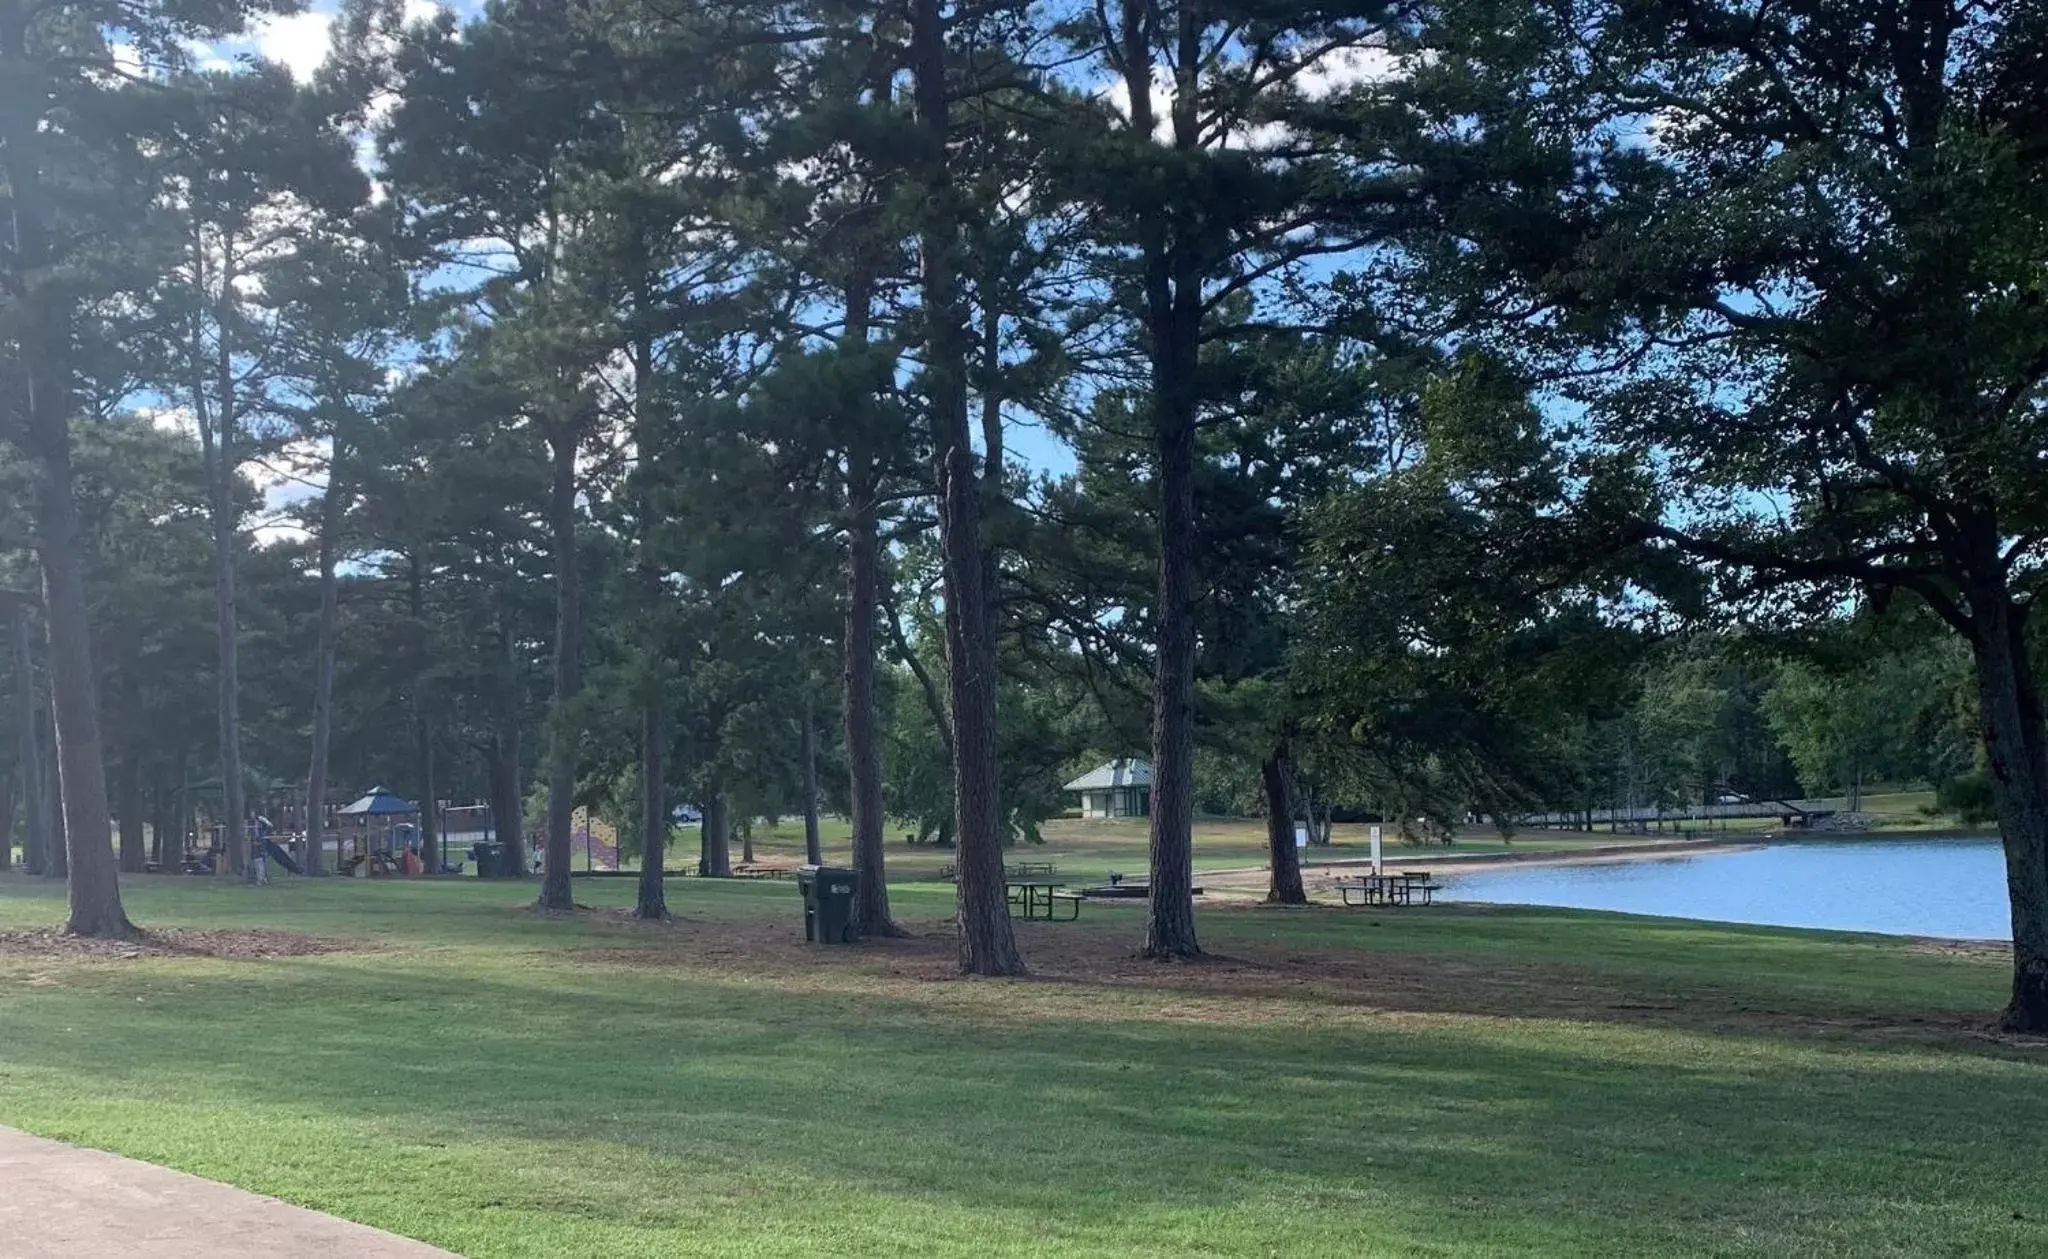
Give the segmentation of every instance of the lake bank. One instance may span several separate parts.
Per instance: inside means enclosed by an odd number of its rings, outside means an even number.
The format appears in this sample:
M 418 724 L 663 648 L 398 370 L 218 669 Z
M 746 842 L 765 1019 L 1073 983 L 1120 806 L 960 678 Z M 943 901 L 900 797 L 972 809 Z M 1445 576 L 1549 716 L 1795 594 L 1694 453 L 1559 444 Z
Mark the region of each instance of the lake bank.
M 1739 851 L 1757 846 L 1758 840 L 1748 837 L 1705 840 L 1651 839 L 1585 848 L 1554 848 L 1456 853 L 1433 853 L 1404 845 L 1384 847 L 1381 866 L 1395 869 L 1464 870 L 1561 865 L 1575 865 L 1679 857 L 1709 851 Z M 1264 894 L 1269 876 L 1266 865 L 1200 870 L 1198 878 L 1207 892 Z M 1323 861 L 1305 856 L 1302 868 L 1304 881 L 1334 897 L 1334 881 L 1369 871 L 1372 865 L 1370 857 L 1347 856 Z

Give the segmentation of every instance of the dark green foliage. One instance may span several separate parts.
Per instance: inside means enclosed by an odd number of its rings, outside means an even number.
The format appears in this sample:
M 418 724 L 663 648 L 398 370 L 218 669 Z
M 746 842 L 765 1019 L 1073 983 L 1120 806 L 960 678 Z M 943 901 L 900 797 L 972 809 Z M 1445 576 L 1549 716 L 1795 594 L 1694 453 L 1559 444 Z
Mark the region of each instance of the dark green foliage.
M 1988 775 L 1977 771 L 1939 783 L 1936 792 L 1936 807 L 1943 813 L 1954 816 L 1970 824 L 1981 825 L 1995 821 L 1996 815 L 1993 788 Z

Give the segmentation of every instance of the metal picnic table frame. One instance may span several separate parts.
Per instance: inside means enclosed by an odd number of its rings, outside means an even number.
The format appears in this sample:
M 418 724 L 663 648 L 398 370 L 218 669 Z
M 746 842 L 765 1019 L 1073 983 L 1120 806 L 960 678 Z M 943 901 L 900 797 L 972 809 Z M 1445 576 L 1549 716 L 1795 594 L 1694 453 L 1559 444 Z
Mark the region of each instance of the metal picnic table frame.
M 1040 862 L 1028 862 L 1006 863 L 1003 868 L 1006 883 L 1014 882 L 1034 875 L 1049 876 L 1057 873 L 1056 865 L 1050 861 Z M 938 867 L 937 878 L 946 881 L 956 881 L 958 874 L 957 863 L 949 862 Z
M 1040 878 L 1005 878 L 1006 899 L 1012 908 L 1013 915 L 1028 918 L 1038 917 L 1053 922 L 1057 890 L 1066 886 L 1063 881 Z M 1079 898 L 1073 897 L 1074 910 L 1073 917 L 1078 918 Z
M 1437 885 L 1428 871 L 1408 871 L 1392 874 L 1362 875 L 1355 879 L 1341 881 L 1338 885 L 1344 906 L 1353 907 L 1431 905 Z

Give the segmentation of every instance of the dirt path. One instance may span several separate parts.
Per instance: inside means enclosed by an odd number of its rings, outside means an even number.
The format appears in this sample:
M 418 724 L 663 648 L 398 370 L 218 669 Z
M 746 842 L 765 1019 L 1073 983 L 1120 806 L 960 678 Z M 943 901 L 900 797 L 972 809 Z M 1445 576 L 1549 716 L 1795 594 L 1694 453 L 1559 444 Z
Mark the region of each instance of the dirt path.
M 11 1259 L 412 1259 L 448 1259 L 450 1252 L 229 1186 L 103 1152 L 82 1149 L 0 1127 L 0 1253 Z

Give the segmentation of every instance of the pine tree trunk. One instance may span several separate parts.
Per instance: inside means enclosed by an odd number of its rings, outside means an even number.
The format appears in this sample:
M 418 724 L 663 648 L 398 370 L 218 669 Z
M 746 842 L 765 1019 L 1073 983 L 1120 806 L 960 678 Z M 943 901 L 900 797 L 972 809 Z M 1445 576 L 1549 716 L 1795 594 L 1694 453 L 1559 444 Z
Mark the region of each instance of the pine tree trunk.
M 993 645 L 1000 641 L 1001 599 L 999 552 L 1004 522 L 996 515 L 1004 496 L 1004 434 L 1002 422 L 1001 349 L 1002 313 L 995 296 L 996 281 L 984 276 L 985 290 L 981 295 L 983 321 L 978 339 L 979 369 L 981 376 L 982 487 L 979 498 L 982 521 L 983 584 L 987 641 Z
M 147 855 L 141 758 L 140 750 L 131 750 L 122 767 L 118 821 L 119 849 L 119 870 L 124 873 L 140 874 L 145 870 Z
M 640 766 L 641 802 L 640 819 L 642 857 L 635 916 L 644 919 L 662 921 L 669 916 L 665 900 L 664 866 L 669 833 L 669 819 L 665 788 L 665 762 L 666 738 L 665 707 L 660 701 L 658 689 L 649 685 L 649 697 L 641 706 Z
M 1150 897 L 1144 956 L 1157 959 L 1194 957 L 1200 953 L 1194 924 L 1192 860 L 1194 737 L 1194 629 L 1193 625 L 1194 517 L 1192 499 L 1194 428 L 1191 415 L 1174 422 L 1160 416 L 1160 551 L 1152 774 Z
M 171 831 L 170 796 L 160 762 L 152 783 L 150 808 L 151 828 L 150 859 L 162 873 L 173 873 L 172 865 L 165 855 L 166 844 Z
M 847 450 L 847 496 L 848 508 L 847 597 L 842 669 L 843 729 L 848 766 L 852 867 L 859 873 L 852 925 L 859 934 L 873 937 L 901 935 L 891 915 L 886 875 L 881 746 L 875 691 L 877 659 L 875 628 L 879 599 L 878 477 L 866 437 L 856 433 Z M 872 280 L 864 268 L 857 268 L 846 287 L 847 319 L 844 340 L 851 345 L 867 344 Z
M 968 339 L 956 281 L 960 213 L 946 153 L 950 131 L 945 18 L 939 0 L 915 0 L 912 13 L 912 64 L 916 110 L 923 137 L 925 201 L 919 251 L 926 334 L 925 372 L 943 558 L 948 669 L 953 711 L 957 892 L 961 969 L 971 974 L 1006 975 L 1024 972 L 1005 896 L 998 793 L 995 656 L 985 582 L 986 558 L 981 539 L 982 512 L 967 415 L 966 368 Z
M 1261 773 L 1266 805 L 1266 821 L 1270 863 L 1269 891 L 1266 901 L 1273 904 L 1306 904 L 1307 900 L 1303 885 L 1299 851 L 1295 844 L 1293 807 L 1291 798 L 1288 754 L 1285 747 L 1277 747 L 1262 764 Z
M 222 260 L 222 296 L 216 304 L 219 349 L 213 386 L 221 392 L 209 399 L 200 329 L 195 317 L 189 349 L 193 367 L 192 395 L 208 482 L 215 583 L 215 604 L 218 651 L 218 731 L 223 834 L 229 870 L 254 876 L 247 845 L 245 784 L 240 745 L 235 479 L 238 417 L 235 412 L 226 307 L 233 284 L 232 258 Z
M 22 430 L 17 442 L 34 467 L 36 543 L 43 579 L 56 771 L 62 787 L 53 793 L 71 813 L 61 841 L 52 815 L 46 830 L 46 867 L 62 865 L 69 871 L 67 931 L 85 936 L 126 936 L 134 931 L 122 909 L 108 822 L 110 816 L 98 725 L 97 676 L 92 662 L 83 541 L 78 523 L 71 455 L 73 317 L 61 285 L 48 278 L 54 266 L 42 196 L 41 121 L 24 110 L 0 111 L 0 181 L 8 186 L 11 270 L 25 288 L 12 295 Z M 0 14 L 0 74 L 33 79 L 27 30 L 37 11 L 17 3 Z
M 420 779 L 420 855 L 424 869 L 429 873 L 437 873 L 440 867 L 440 846 L 437 777 L 430 709 L 430 653 L 423 645 L 429 640 L 424 611 L 424 572 L 418 553 L 415 549 L 408 554 L 408 611 L 423 652 L 414 669 L 412 699 L 415 755 Z
M 817 746 L 815 716 L 812 703 L 807 697 L 803 707 L 800 751 L 802 760 L 801 770 L 806 854 L 806 862 L 813 865 L 822 864 L 817 769 Z
M 525 872 L 528 860 L 523 813 L 524 798 L 519 779 L 519 734 L 515 724 L 493 736 L 488 751 L 488 772 L 495 840 L 505 848 L 505 858 L 499 877 L 521 877 Z
M 439 805 L 439 786 L 432 724 L 423 716 L 416 722 L 415 737 L 421 769 L 420 856 L 423 868 L 429 874 L 439 873 L 442 844 Z
M 853 868 L 859 873 L 853 924 L 861 935 L 879 937 L 901 934 L 892 917 L 885 871 L 885 822 L 882 797 L 881 740 L 875 694 L 877 647 L 875 638 L 879 577 L 879 547 L 872 474 L 864 451 L 854 457 L 852 483 L 856 491 L 849 537 L 848 588 L 843 670 L 843 722 L 849 778 L 849 797 Z
M 733 875 L 730 851 L 730 825 L 726 799 L 716 786 L 707 791 L 700 810 L 700 871 L 706 877 L 729 878 Z
M 1195 517 L 1193 497 L 1197 407 L 1195 372 L 1202 312 L 1201 275 L 1188 225 L 1162 215 L 1144 246 L 1144 322 L 1150 357 L 1151 414 L 1157 465 L 1159 571 L 1157 591 L 1151 823 L 1151 884 L 1144 956 L 1158 960 L 1199 956 L 1192 896 L 1192 858 L 1195 646 L 1194 615 Z M 1151 75 L 1153 23 L 1150 4 L 1126 5 L 1122 32 L 1124 75 L 1133 91 L 1130 130 L 1148 138 L 1155 130 Z M 1194 78 L 1199 69 L 1199 31 L 1188 5 L 1174 13 L 1178 57 L 1171 118 L 1174 149 L 1186 152 L 1200 147 Z
M 18 748 L 18 772 L 23 788 L 23 868 L 27 874 L 41 876 L 48 872 L 51 846 L 49 832 L 49 808 L 45 796 L 45 775 L 39 734 L 40 698 L 36 684 L 31 626 L 28 605 L 21 601 L 14 606 L 13 643 L 17 678 L 16 713 Z
M 245 782 L 240 750 L 237 604 L 231 471 L 215 470 L 212 498 L 216 625 L 219 659 L 217 724 L 222 794 L 221 814 L 229 869 L 239 873 L 248 869 Z M 226 464 L 225 452 L 214 462 Z
M 1980 702 L 1980 718 L 2005 857 L 2012 925 L 2014 973 L 2010 1000 L 2002 1019 L 2007 1030 L 2036 1034 L 2048 1032 L 2048 737 L 2025 634 L 2026 608 L 1989 595 L 1976 601 L 1974 654 Z
M 45 728 L 45 754 L 42 761 L 44 776 L 44 803 L 49 844 L 45 874 L 52 879 L 69 879 L 67 826 L 61 768 L 53 715 L 51 724 Z
M 859 872 L 854 918 L 855 927 L 862 935 L 879 937 L 902 934 L 892 917 L 885 867 L 885 818 L 883 809 L 881 739 L 875 691 L 877 659 L 875 627 L 879 598 L 879 545 L 874 473 L 864 448 L 850 456 L 853 517 L 849 531 L 848 590 L 843 669 L 843 722 L 848 768 L 853 869 Z
M 39 536 L 44 582 L 56 754 L 63 835 L 60 849 L 67 874 L 68 906 L 67 933 L 109 939 L 131 936 L 135 930 L 123 911 L 108 820 L 110 816 L 97 710 L 97 679 L 90 648 L 91 629 L 83 578 L 84 564 L 75 506 L 69 436 L 61 418 L 41 433 Z
M 501 593 L 498 624 L 500 660 L 500 710 L 497 714 L 498 727 L 492 739 L 492 810 L 498 842 L 503 846 L 506 860 L 500 873 L 502 877 L 522 878 L 528 870 L 529 855 L 524 814 L 525 793 L 522 781 L 522 730 L 523 702 L 516 654 L 510 588 Z
M 575 538 L 575 456 L 578 442 L 572 430 L 551 435 L 553 474 L 550 517 L 556 585 L 554 692 L 549 732 L 549 766 L 547 824 L 543 882 L 538 903 L 543 909 L 568 910 L 574 906 L 570 875 L 575 780 L 579 745 L 576 705 L 580 684 L 579 642 L 581 631 L 580 585 Z
M 316 877 L 325 875 L 325 804 L 331 740 L 333 687 L 338 628 L 338 549 L 343 497 L 341 474 L 342 450 L 337 441 L 330 463 L 328 484 L 323 496 L 318 551 L 319 601 L 312 722 L 312 746 L 306 802 L 305 832 L 307 840 L 301 866 L 305 874 Z
M 655 553 L 660 505 L 655 492 L 660 465 L 661 413 L 654 403 L 655 380 L 653 340 L 638 336 L 632 348 L 635 448 L 639 463 L 634 481 L 637 521 L 635 578 L 639 598 L 646 674 L 642 681 L 640 751 L 641 815 L 640 819 L 642 860 L 636 908 L 637 917 L 653 920 L 667 919 L 664 877 L 670 822 L 665 781 L 667 737 L 665 681 L 666 658 L 663 609 L 666 597 Z M 641 292 L 642 309 L 652 304 L 651 295 Z
M 182 873 L 187 837 L 191 828 L 191 815 L 190 794 L 187 788 L 189 773 L 189 753 L 181 746 L 176 763 L 177 777 L 172 799 L 173 819 L 172 854 L 166 873 Z

